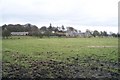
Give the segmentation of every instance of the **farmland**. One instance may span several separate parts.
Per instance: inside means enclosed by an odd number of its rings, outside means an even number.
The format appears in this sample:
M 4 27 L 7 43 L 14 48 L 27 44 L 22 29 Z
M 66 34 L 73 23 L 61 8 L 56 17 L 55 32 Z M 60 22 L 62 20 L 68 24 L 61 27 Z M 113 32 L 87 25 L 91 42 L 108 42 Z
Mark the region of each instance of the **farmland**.
M 116 78 L 119 76 L 118 69 L 118 39 L 116 38 L 40 38 L 24 36 L 19 36 L 21 37 L 16 36 L 9 39 L 3 39 L 2 42 L 2 54 L 3 72 L 3 77 L 13 78 L 17 77 L 18 78 L 56 78 L 60 77 L 65 78 L 65 77 L 72 78 L 89 78 L 93 77 L 100 78 L 108 77 L 112 78 Z

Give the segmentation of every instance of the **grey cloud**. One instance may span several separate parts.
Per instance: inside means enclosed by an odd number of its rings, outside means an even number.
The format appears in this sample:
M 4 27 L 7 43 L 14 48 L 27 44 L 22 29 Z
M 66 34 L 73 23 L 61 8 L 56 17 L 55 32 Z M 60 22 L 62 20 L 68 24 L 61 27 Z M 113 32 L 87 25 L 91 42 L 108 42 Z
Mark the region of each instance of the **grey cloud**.
M 67 1 L 61 0 L 55 1 L 57 0 L 48 1 L 50 0 L 44 0 L 46 1 L 40 0 L 28 0 L 22 1 L 22 0 L 17 2 L 17 0 L 6 0 L 2 2 L 2 10 L 3 10 L 1 14 L 2 14 L 2 21 L 3 23 L 10 22 L 22 22 L 24 23 L 29 22 L 39 24 L 52 22 L 57 23 L 71 25 L 85 25 L 89 26 L 93 25 L 94 26 L 98 25 L 107 26 L 117 26 L 117 16 L 113 17 L 103 16 L 103 19 L 101 19 L 101 16 L 94 17 L 94 15 L 90 15 L 91 11 L 86 9 L 82 1 L 76 0 L 77 1 L 73 0 Z M 92 6 L 91 4 L 89 5 L 88 3 L 88 6 Z

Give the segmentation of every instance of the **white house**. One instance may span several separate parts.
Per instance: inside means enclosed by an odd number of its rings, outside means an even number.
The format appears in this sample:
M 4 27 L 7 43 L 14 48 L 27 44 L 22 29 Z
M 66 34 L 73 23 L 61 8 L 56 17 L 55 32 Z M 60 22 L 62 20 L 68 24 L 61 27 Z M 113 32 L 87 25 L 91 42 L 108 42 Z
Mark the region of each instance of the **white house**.
M 28 35 L 28 32 L 10 32 L 12 33 L 10 34 L 15 36 L 16 35 L 17 36 Z

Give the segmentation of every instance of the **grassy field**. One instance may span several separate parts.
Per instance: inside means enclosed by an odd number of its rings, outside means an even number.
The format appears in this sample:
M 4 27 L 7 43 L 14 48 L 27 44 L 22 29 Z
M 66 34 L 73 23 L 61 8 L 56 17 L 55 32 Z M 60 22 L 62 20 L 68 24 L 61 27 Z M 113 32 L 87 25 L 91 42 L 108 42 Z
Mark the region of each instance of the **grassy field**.
M 2 42 L 2 51 L 3 73 L 3 77 L 17 77 L 22 78 L 27 77 L 34 78 L 38 77 L 43 78 L 48 78 L 65 77 L 82 78 L 89 77 L 87 78 L 95 77 L 99 78 L 104 77 L 117 77 L 119 74 L 117 70 L 118 70 L 118 39 L 116 38 L 45 38 L 27 37 L 22 36 L 20 37 L 13 37 L 10 39 L 4 39 Z

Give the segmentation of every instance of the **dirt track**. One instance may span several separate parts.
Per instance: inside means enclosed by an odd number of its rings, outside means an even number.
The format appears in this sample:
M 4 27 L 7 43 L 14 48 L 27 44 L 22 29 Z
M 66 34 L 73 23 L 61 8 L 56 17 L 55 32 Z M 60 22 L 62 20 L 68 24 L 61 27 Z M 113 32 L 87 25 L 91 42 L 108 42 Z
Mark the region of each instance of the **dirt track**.
M 95 48 L 113 48 L 118 46 L 88 46 L 86 47 Z

